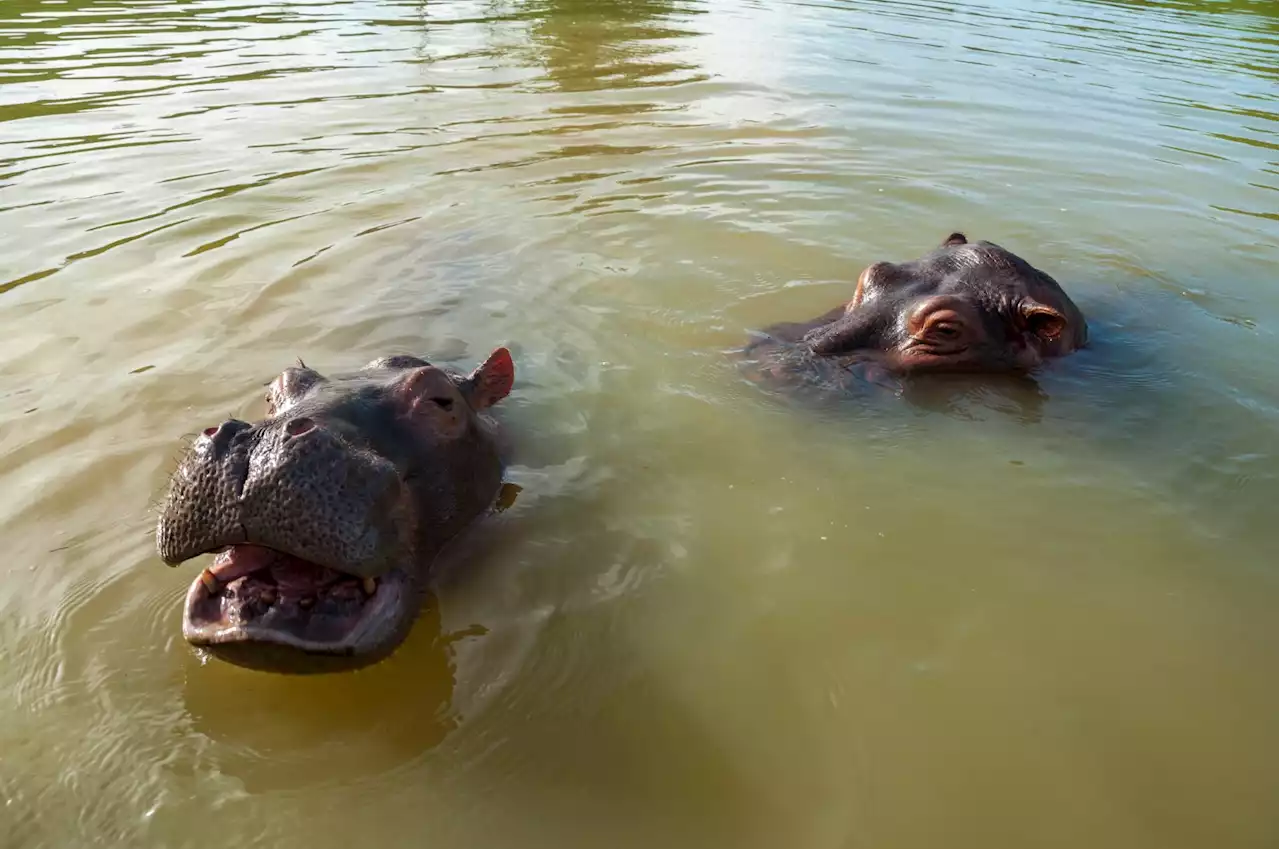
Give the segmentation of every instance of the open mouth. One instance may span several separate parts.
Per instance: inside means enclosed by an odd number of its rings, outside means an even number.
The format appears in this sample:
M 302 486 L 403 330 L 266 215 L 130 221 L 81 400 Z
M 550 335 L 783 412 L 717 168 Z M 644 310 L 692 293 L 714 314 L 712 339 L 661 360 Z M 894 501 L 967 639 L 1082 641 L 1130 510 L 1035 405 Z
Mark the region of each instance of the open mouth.
M 396 612 L 407 600 L 407 574 L 397 568 L 377 578 L 364 578 L 328 568 L 282 552 L 251 544 L 238 544 L 220 551 L 212 564 L 193 582 L 187 594 L 183 623 L 184 637 L 195 646 L 212 646 L 253 642 L 292 647 L 309 653 L 351 654 L 394 621 Z

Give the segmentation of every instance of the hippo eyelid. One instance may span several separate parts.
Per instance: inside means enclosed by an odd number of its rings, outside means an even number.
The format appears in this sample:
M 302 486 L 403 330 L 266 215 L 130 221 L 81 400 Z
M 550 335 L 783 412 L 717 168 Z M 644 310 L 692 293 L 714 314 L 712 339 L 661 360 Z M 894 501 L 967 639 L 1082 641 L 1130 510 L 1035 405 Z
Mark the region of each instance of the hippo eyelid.
M 908 324 L 913 336 L 917 337 L 934 335 L 952 338 L 964 332 L 967 327 L 965 317 L 953 304 L 934 301 L 924 305 L 908 318 Z
M 445 397 L 432 397 L 430 400 L 443 410 L 448 411 L 452 409 L 453 405 L 453 399 Z

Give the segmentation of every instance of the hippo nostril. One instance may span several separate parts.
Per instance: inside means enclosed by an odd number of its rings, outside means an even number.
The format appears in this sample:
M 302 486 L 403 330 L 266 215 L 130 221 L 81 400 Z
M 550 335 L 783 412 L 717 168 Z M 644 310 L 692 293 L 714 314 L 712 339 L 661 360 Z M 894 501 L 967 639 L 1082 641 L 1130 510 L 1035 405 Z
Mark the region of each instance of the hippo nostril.
M 229 419 L 214 427 L 207 428 L 202 432 L 204 437 L 210 440 L 216 447 L 225 448 L 237 434 L 251 427 L 248 423 L 233 419 Z
M 285 426 L 285 433 L 290 437 L 295 437 L 300 436 L 316 428 L 314 420 L 306 417 L 291 419 Z

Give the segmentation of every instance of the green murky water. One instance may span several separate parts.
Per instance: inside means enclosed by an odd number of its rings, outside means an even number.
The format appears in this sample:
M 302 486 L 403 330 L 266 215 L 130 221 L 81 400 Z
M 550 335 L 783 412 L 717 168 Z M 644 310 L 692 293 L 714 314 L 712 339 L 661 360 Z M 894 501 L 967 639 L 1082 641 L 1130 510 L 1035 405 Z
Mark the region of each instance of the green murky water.
M 0 846 L 664 847 L 1232 849 L 1275 845 L 1277 466 L 1277 9 L 1274 2 L 988 0 L 980 3 L 529 0 L 525 2 L 6 0 L 0 6 L 0 374 Z M 503 342 L 517 354 L 518 385 L 504 413 L 523 445 L 511 477 L 526 489 L 447 582 L 402 652 L 359 675 L 296 681 L 202 662 L 178 637 L 181 596 L 195 569 L 167 570 L 152 552 L 152 507 L 185 437 L 229 414 L 259 414 L 261 385 L 298 355 L 320 369 L 346 369 L 393 349 L 469 364 Z M 1090 319 L 1094 346 L 1025 384 L 811 405 L 773 397 L 741 379 L 723 353 L 764 323 L 813 315 L 846 298 L 863 265 L 915 256 L 955 228 L 1006 245 L 1057 276 Z

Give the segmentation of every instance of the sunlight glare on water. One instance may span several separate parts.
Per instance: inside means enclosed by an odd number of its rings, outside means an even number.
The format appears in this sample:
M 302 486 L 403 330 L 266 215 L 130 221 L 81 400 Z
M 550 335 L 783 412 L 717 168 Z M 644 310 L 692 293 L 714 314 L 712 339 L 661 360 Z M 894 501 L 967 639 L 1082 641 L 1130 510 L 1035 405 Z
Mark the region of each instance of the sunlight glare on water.
M 1239 0 L 1026 0 L 760 3 L 749 0 L 345 0 L 338 2 L 5 0 L 0 9 L 0 525 L 7 557 L 0 576 L 0 846 L 117 846 L 750 847 L 1240 849 L 1274 845 L 1277 423 L 1277 23 L 1274 3 Z M 524 490 L 445 575 L 409 640 L 389 661 L 355 674 L 304 679 L 248 672 L 200 657 L 180 639 L 181 600 L 197 566 L 166 570 L 153 549 L 154 506 L 188 438 L 228 416 L 261 416 L 263 384 L 298 357 L 322 371 L 350 369 L 387 352 L 414 352 L 469 368 L 502 343 L 516 354 L 517 387 L 500 409 L 519 446 L 509 477 Z M 743 378 L 728 353 L 767 323 L 812 317 L 847 299 L 863 266 L 918 256 L 954 230 L 1002 244 L 1056 277 L 1090 319 L 1091 347 L 1025 381 L 957 380 L 900 394 L 871 387 L 847 397 L 776 394 Z

